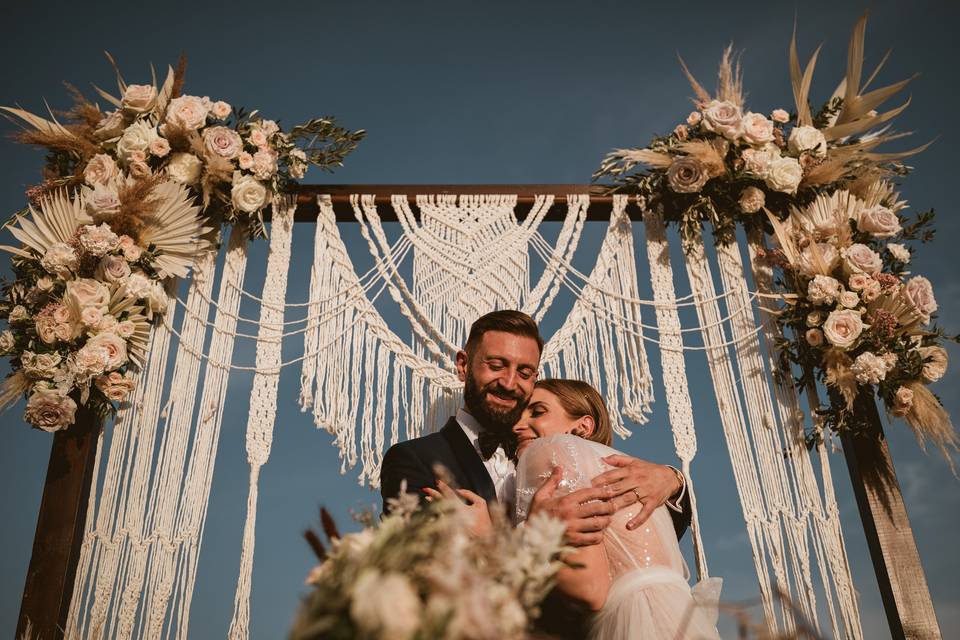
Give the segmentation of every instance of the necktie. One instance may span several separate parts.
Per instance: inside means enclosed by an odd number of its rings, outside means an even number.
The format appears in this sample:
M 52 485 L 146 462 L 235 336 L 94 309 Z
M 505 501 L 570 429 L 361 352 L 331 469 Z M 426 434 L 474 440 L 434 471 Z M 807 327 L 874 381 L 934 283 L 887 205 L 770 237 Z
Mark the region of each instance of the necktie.
M 503 447 L 504 451 L 509 459 L 514 459 L 516 454 L 516 441 L 513 433 L 500 434 L 486 430 L 481 430 L 478 436 L 478 444 L 482 458 L 486 461 L 490 459 L 499 447 Z

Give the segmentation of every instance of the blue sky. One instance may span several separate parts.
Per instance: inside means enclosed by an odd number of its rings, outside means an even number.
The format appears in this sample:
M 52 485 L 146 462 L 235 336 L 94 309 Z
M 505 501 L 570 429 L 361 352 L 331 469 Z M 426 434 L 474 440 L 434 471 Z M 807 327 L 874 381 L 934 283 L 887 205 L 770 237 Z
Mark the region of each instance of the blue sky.
M 742 50 L 748 102 L 757 112 L 791 105 L 786 51 L 796 11 L 802 58 L 824 41 L 812 95 L 826 98 L 844 71 L 848 32 L 864 7 L 861 3 L 690 2 L 675 6 L 635 2 L 437 2 L 191 3 L 175 1 L 157 4 L 19 3 L 6 9 L 0 104 L 42 110 L 44 96 L 55 107 L 67 106 L 61 80 L 87 90 L 90 82 L 112 87 L 112 74 L 101 51 L 114 53 L 129 82 L 149 80 L 149 64 L 174 63 L 182 51 L 189 57 L 186 91 L 257 109 L 289 126 L 316 115 L 335 114 L 346 127 L 368 129 L 368 138 L 336 175 L 308 173 L 309 183 L 584 183 L 609 148 L 644 144 L 652 134 L 666 132 L 687 115 L 690 91 L 678 69 L 677 52 L 708 87 L 722 48 L 732 41 Z M 938 138 L 930 150 L 910 162 L 916 169 L 901 190 L 916 210 L 934 207 L 939 213 L 938 240 L 923 250 L 913 266 L 933 281 L 946 328 L 960 331 L 960 290 L 953 248 L 960 239 L 960 224 L 954 210 L 957 83 L 955 69 L 960 8 L 944 2 L 873 2 L 867 37 L 868 64 L 894 48 L 881 82 L 921 73 L 908 90 L 914 100 L 896 128 L 916 132 L 917 143 Z M 311 559 L 299 533 L 314 522 L 317 504 L 326 504 L 345 526 L 351 510 L 378 503 L 377 495 L 357 485 L 355 473 L 341 476 L 333 444 L 296 407 L 298 371 L 283 374 L 273 452 L 261 478 L 251 629 L 253 638 L 276 638 L 286 630 Z M 193 637 L 223 637 L 229 622 L 239 559 L 247 476 L 243 439 L 251 378 L 238 374 L 231 384 L 192 614 Z M 923 453 L 903 423 L 885 426 L 944 637 L 960 629 L 960 557 L 953 543 L 960 524 L 960 485 L 939 456 Z M 726 578 L 725 598 L 744 601 L 758 591 L 728 459 L 701 358 L 689 360 L 700 446 L 694 470 L 712 573 Z M 0 450 L 0 507 L 7 516 L 0 539 L 0 631 L 14 632 L 51 439 L 21 423 L 22 403 L 0 416 L 7 442 Z M 867 638 L 889 637 L 842 454 L 831 461 Z M 13 212 L 23 205 L 23 188 L 37 181 L 43 154 L 5 141 L 0 146 L 0 211 Z M 674 460 L 661 387 L 654 419 L 621 446 L 627 452 L 665 462 Z M 957 387 L 960 371 L 956 366 L 936 388 L 952 414 L 960 415 Z M 253 247 L 247 286 L 253 292 L 262 286 L 266 247 L 262 241 Z M 370 260 L 354 225 L 342 230 L 359 270 Z M 304 301 L 308 284 L 303 268 L 292 269 L 288 300 Z M 599 242 L 602 225 L 587 230 L 578 259 L 586 266 Z M 309 264 L 311 231 L 295 237 L 294 264 Z M 250 345 L 237 348 L 237 360 L 253 362 Z M 285 358 L 303 346 L 290 342 Z M 949 347 L 951 359 L 960 360 L 960 349 Z

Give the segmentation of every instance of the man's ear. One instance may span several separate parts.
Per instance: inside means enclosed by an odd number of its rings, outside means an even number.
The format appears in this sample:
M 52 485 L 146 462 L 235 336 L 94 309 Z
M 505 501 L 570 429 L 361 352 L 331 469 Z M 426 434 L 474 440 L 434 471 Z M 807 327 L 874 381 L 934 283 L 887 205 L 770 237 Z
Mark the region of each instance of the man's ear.
M 573 434 L 588 440 L 595 430 L 595 422 L 593 417 L 589 415 L 586 415 L 579 418 L 572 431 Z
M 462 350 L 457 352 L 455 358 L 455 362 L 458 379 L 462 382 L 465 382 L 466 378 L 466 372 L 468 364 L 468 357 L 465 351 Z

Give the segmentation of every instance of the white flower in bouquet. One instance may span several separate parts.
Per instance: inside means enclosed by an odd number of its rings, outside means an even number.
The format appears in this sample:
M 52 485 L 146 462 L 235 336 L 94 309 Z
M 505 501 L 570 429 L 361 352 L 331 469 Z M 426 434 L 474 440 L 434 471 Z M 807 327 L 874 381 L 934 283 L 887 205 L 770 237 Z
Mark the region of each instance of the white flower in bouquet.
M 279 131 L 279 127 L 274 120 L 262 120 L 259 125 L 267 136 L 271 136 Z
M 256 177 L 261 180 L 269 180 L 277 171 L 277 162 L 278 158 L 276 153 L 269 149 L 262 149 L 253 154 L 253 165 L 252 169 Z
M 48 272 L 64 279 L 69 279 L 72 273 L 76 271 L 79 265 L 79 259 L 73 247 L 68 244 L 61 242 L 54 242 L 48 247 L 41 260 L 41 266 Z
M 97 183 L 93 188 L 85 188 L 82 190 L 84 205 L 87 214 L 97 222 L 108 221 L 115 217 L 120 212 L 121 206 L 121 202 L 116 188 L 107 184 Z
M 837 300 L 841 306 L 850 309 L 857 307 L 860 301 L 859 295 L 853 291 L 842 291 Z
M 110 293 L 107 287 L 97 280 L 88 278 L 81 278 L 67 282 L 63 300 L 65 304 L 54 310 L 54 317 L 59 322 L 66 322 L 68 319 L 60 319 L 57 315 L 61 309 L 70 313 L 73 318 L 80 318 L 82 312 L 85 308 L 94 307 L 105 313 L 107 311 L 110 299 Z
M 8 322 L 12 324 L 25 321 L 30 318 L 30 314 L 24 306 L 20 305 L 15 305 L 11 310 L 8 316 Z
M 741 109 L 731 102 L 712 100 L 703 110 L 703 124 L 706 129 L 717 133 L 730 140 L 734 140 L 741 134 L 742 116 Z
M 152 85 L 142 85 L 132 84 L 127 86 L 123 94 L 121 102 L 122 108 L 129 113 L 138 115 L 146 113 L 153 109 L 156 103 L 157 95 L 157 89 Z
M 765 178 L 772 162 L 781 157 L 779 149 L 774 144 L 768 144 L 761 148 L 749 148 L 744 150 L 741 156 L 744 162 L 744 168 L 746 172 L 759 178 Z
M 765 205 L 765 193 L 760 189 L 753 186 L 749 186 L 742 191 L 739 201 L 739 205 L 742 211 L 749 214 L 758 212 Z
M 808 284 L 807 297 L 812 303 L 820 305 L 827 304 L 833 304 L 841 295 L 843 291 L 842 284 L 836 279 L 828 275 L 816 274 Z
M 234 208 L 247 213 L 255 213 L 270 203 L 271 193 L 266 186 L 251 175 L 245 175 L 235 171 L 231 192 L 231 198 Z
M 117 255 L 107 255 L 102 258 L 98 264 L 95 271 L 95 277 L 99 280 L 113 284 L 121 283 L 131 274 L 131 270 L 127 261 L 123 256 Z
M 765 183 L 773 190 L 785 193 L 791 194 L 795 193 L 803 177 L 803 171 L 799 162 L 795 158 L 781 157 L 771 161 L 764 176 Z
M 117 249 L 121 251 L 125 260 L 129 262 L 135 262 L 139 260 L 142 254 L 142 250 L 131 237 L 124 234 L 119 236 Z
M 809 152 L 815 157 L 821 158 L 826 156 L 827 150 L 827 143 L 823 133 L 814 127 L 805 125 L 793 128 L 788 139 L 788 148 L 794 155 L 799 155 L 805 152 Z
M 233 159 L 237 157 L 243 149 L 243 145 L 241 137 L 234 131 L 228 127 L 220 126 L 215 126 L 204 129 L 203 136 L 203 140 L 204 146 L 207 152 L 213 155 L 228 159 Z
M 157 139 L 158 135 L 155 127 L 143 120 L 139 120 L 126 128 L 117 144 L 117 152 L 121 162 L 127 163 L 132 160 L 131 155 L 134 152 L 146 153 L 153 141 Z
M 797 265 L 802 274 L 809 276 L 824 275 L 833 271 L 839 262 L 839 254 L 834 246 L 829 243 L 824 242 L 820 243 L 811 243 L 802 249 L 799 255 L 799 261 Z
M 849 309 L 831 311 L 823 325 L 823 333 L 826 340 L 836 347 L 846 350 L 855 344 L 865 328 L 861 315 L 857 312 Z
M 268 143 L 267 134 L 262 129 L 256 128 L 251 131 L 249 137 L 249 142 L 260 149 L 264 149 L 268 147 Z
M 759 146 L 774 141 L 774 129 L 773 122 L 769 120 L 763 115 L 758 113 L 749 112 L 743 116 L 742 123 L 742 138 L 749 144 Z
M 108 370 L 107 366 L 110 354 L 105 346 L 101 345 L 95 345 L 88 342 L 75 353 L 72 360 L 73 368 L 78 378 L 86 380 L 104 373 Z
M 79 245 L 88 254 L 99 257 L 117 248 L 119 238 L 105 222 L 98 225 L 86 225 L 82 227 L 78 239 Z
M 95 386 L 111 401 L 119 402 L 124 400 L 134 388 L 136 384 L 132 377 L 129 373 L 125 375 L 113 370 L 108 374 L 97 377 L 94 381 Z
M 111 140 L 116 138 L 122 134 L 125 126 L 123 115 L 118 109 L 107 114 L 98 124 L 94 132 L 94 136 L 99 140 Z
M 883 266 L 882 260 L 879 254 L 872 250 L 866 245 L 857 243 L 845 248 L 840 252 L 843 259 L 844 270 L 850 275 L 860 273 L 874 275 L 880 272 Z
M 170 160 L 166 167 L 166 171 L 169 177 L 176 182 L 183 184 L 190 185 L 196 184 L 201 178 L 203 167 L 203 163 L 199 158 L 192 154 L 184 152 L 178 152 L 171 155 Z
M 886 247 L 887 251 L 893 256 L 893 258 L 903 263 L 910 263 L 911 255 L 908 248 L 904 245 L 900 243 L 889 243 Z
M 80 318 L 80 322 L 88 328 L 98 328 L 102 322 L 105 314 L 97 307 L 87 307 L 81 311 Z
M 133 271 L 126 279 L 123 287 L 124 293 L 127 297 L 138 300 L 146 298 L 152 285 L 152 280 L 141 271 Z
M 923 381 L 929 384 L 939 381 L 945 374 L 948 366 L 948 355 L 946 350 L 942 347 L 934 345 L 933 346 L 921 347 L 918 350 L 924 362 L 921 374 Z
M 68 426 L 74 422 L 77 405 L 70 397 L 60 394 L 56 389 L 40 388 L 35 388 L 27 402 L 25 414 L 25 420 L 34 426 L 48 432 L 58 431 Z
M 421 604 L 419 597 L 407 578 L 397 573 L 382 574 L 374 569 L 368 569 L 361 574 L 354 585 L 351 595 L 350 615 L 361 631 L 374 637 L 395 640 L 408 640 L 414 636 L 420 624 Z
M 147 304 L 148 309 L 153 313 L 161 313 L 165 311 L 168 305 L 169 300 L 164 285 L 158 281 L 151 281 L 150 287 L 144 299 Z
M 861 211 L 857 226 L 859 230 L 880 239 L 892 237 L 901 231 L 901 226 L 900 221 L 896 214 L 890 209 L 881 205 L 877 205 Z
M 253 155 L 247 152 L 242 152 L 238 157 L 238 163 L 241 169 L 248 170 L 253 167 Z
M 929 280 L 922 276 L 915 276 L 908 281 L 903 289 L 903 294 L 906 299 L 916 310 L 922 318 L 923 322 L 929 322 L 931 315 L 937 311 L 938 306 L 933 293 L 933 289 Z
M 21 361 L 22 369 L 25 375 L 32 379 L 52 379 L 62 361 L 61 355 L 58 352 L 38 354 L 28 350 L 21 353 Z
M 6 355 L 14 349 L 16 343 L 14 335 L 11 330 L 4 330 L 0 335 L 0 355 Z
M 305 175 L 308 166 L 306 154 L 302 149 L 296 148 L 289 153 L 290 159 L 290 175 L 295 179 L 302 179 Z
M 206 123 L 208 112 L 208 105 L 201 98 L 194 96 L 181 96 L 171 100 L 166 113 L 166 122 L 177 128 L 192 131 L 199 129 Z
M 782 109 L 774 109 L 771 114 L 771 119 L 776 122 L 781 124 L 789 122 L 789 114 L 786 110 Z
M 857 356 L 850 368 L 856 379 L 861 384 L 878 384 L 885 379 L 886 375 L 890 368 L 887 360 L 871 352 L 867 351 Z
M 212 104 L 210 110 L 211 114 L 216 118 L 222 120 L 227 118 L 230 114 L 232 110 L 231 105 L 223 101 L 217 101 Z
M 36 280 L 36 288 L 40 291 L 46 293 L 52 291 L 54 284 L 53 279 L 48 276 L 42 276 Z
M 684 156 L 675 159 L 668 169 L 666 174 L 671 190 L 680 193 L 696 193 L 700 191 L 709 179 L 706 167 L 698 159 L 688 156 Z
M 119 169 L 112 157 L 106 154 L 96 154 L 88 161 L 83 173 L 85 183 L 92 187 L 99 185 L 104 185 L 112 183 L 119 175 Z
M 904 386 L 900 386 L 895 393 L 892 411 L 894 416 L 902 417 L 909 413 L 913 406 L 914 396 L 914 392 L 910 389 Z

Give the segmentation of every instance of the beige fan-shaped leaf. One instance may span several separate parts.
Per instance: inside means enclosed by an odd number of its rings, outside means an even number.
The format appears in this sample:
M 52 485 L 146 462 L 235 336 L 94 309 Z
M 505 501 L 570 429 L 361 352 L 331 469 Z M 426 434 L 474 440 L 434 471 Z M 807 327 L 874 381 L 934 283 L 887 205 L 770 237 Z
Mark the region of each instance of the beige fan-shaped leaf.
M 849 220 L 859 221 L 862 212 L 865 207 L 863 201 L 845 190 L 839 190 L 831 194 L 820 194 L 812 203 L 801 209 L 792 208 L 790 221 L 794 229 L 819 241 L 836 237 L 838 246 L 847 246 L 850 242 L 851 231 Z
M 155 212 L 151 215 L 140 233 L 140 242 L 144 247 L 153 245 L 158 253 L 154 265 L 162 279 L 171 276 L 185 277 L 196 260 L 203 252 L 210 249 L 209 243 L 203 236 L 211 231 L 211 227 L 205 227 L 200 216 L 200 207 L 195 205 L 187 187 L 168 180 L 156 186 L 152 194 L 158 199 Z
M 153 112 L 157 120 L 161 118 L 165 112 L 168 104 L 171 98 L 174 83 L 175 75 L 172 67 L 168 65 L 167 75 L 163 84 L 158 90 L 156 105 Z
M 809 91 L 816 62 L 819 53 L 820 47 L 812 55 L 803 73 L 801 73 L 796 41 L 796 24 L 794 28 L 789 51 L 789 64 L 791 79 L 791 83 L 798 115 L 798 124 L 802 126 L 812 126 L 813 120 L 809 105 Z
M 108 308 L 110 314 L 117 317 L 124 313 L 128 314 L 126 319 L 134 323 L 134 332 L 127 340 L 128 355 L 133 362 L 142 367 L 145 361 L 145 357 L 148 344 L 150 328 L 150 320 L 143 314 L 144 308 L 136 300 L 126 296 L 123 285 L 118 285 L 113 287 Z
M 59 189 L 41 200 L 39 211 L 31 206 L 29 220 L 26 215 L 8 227 L 13 236 L 38 256 L 43 256 L 52 244 L 69 242 L 79 227 L 93 223 L 92 219 L 85 213 L 81 197 L 73 196 L 65 189 Z

